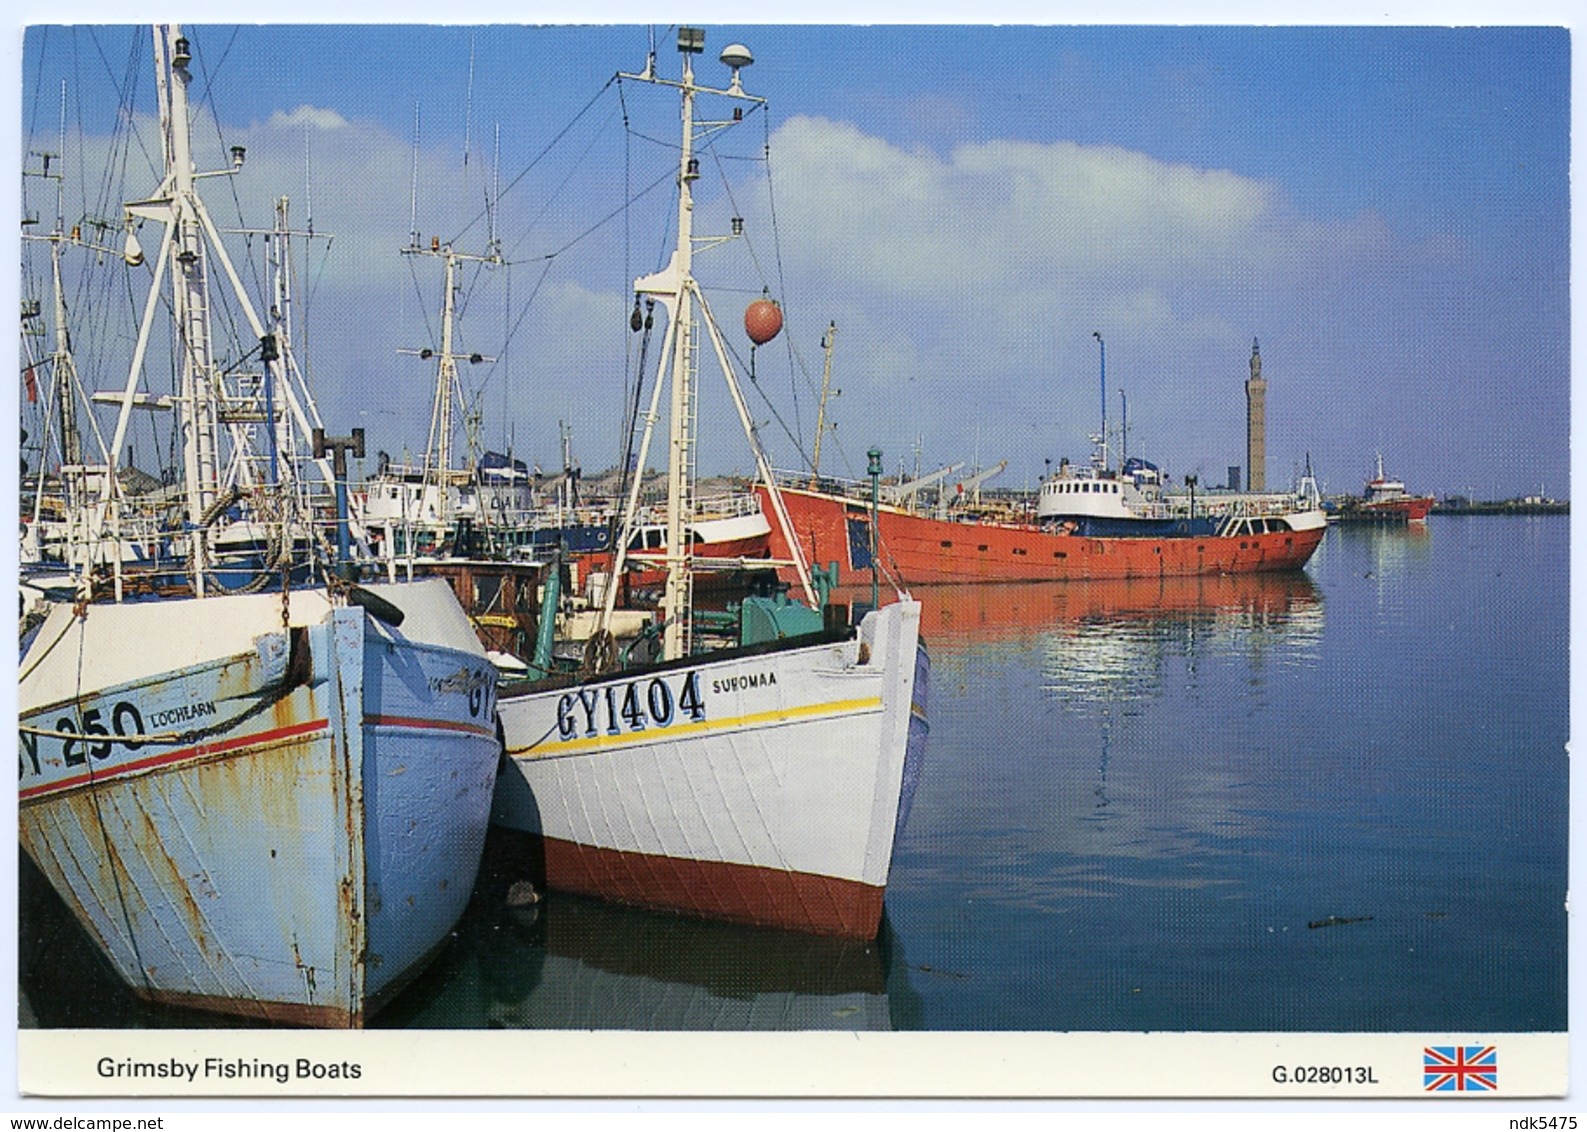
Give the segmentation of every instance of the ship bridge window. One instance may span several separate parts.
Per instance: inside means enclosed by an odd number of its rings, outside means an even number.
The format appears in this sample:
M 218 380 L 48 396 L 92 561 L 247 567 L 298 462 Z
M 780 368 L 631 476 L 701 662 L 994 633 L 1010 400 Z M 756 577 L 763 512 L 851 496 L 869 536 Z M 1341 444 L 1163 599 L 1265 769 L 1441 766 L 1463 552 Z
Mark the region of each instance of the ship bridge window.
M 472 577 L 474 592 L 473 610 L 477 613 L 483 613 L 492 608 L 496 602 L 501 584 L 501 578 L 497 576 L 476 574 Z

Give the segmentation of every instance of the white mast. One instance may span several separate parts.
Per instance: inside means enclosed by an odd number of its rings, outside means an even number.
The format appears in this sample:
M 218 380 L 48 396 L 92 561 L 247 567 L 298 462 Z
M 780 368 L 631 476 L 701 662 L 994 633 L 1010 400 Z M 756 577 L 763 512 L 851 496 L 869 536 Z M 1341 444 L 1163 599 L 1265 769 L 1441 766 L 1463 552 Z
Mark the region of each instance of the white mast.
M 501 265 L 502 259 L 494 250 L 483 256 L 459 252 L 450 244 L 442 245 L 438 237 L 433 237 L 428 248 L 415 244 L 401 250 L 402 254 L 436 256 L 444 260 L 444 294 L 441 312 L 441 340 L 429 435 L 425 460 L 424 484 L 439 484 L 443 490 L 455 480 L 452 462 L 452 435 L 455 429 L 454 404 L 462 404 L 462 394 L 456 362 L 462 357 L 474 364 L 496 360 L 478 353 L 460 354 L 455 351 L 456 298 L 458 265 L 463 262 L 476 262 L 491 265 Z M 427 358 L 432 355 L 429 349 L 406 349 L 398 352 Z
M 129 233 L 126 257 L 131 264 L 143 262 L 132 231 L 136 219 L 161 221 L 165 228 L 136 342 L 113 441 L 107 453 L 110 468 L 106 484 L 114 484 L 116 468 L 133 409 L 152 404 L 136 394 L 166 271 L 171 273 L 175 332 L 181 356 L 181 385 L 177 403 L 181 411 L 188 518 L 194 529 L 188 563 L 196 596 L 204 596 L 210 563 L 205 524 L 216 519 L 210 512 L 221 496 L 220 425 L 225 420 L 233 449 L 228 480 L 254 483 L 257 476 L 246 460 L 251 454 L 251 424 L 258 420 L 258 412 L 224 391 L 212 350 L 206 263 L 211 250 L 238 303 L 244 321 L 256 338 L 268 333 L 249 298 L 194 185 L 199 178 L 236 175 L 244 165 L 244 148 L 233 145 L 228 169 L 196 173 L 192 157 L 188 97 L 190 45 L 176 24 L 155 27 L 154 56 L 166 172 L 158 191 L 148 199 L 128 203 Z M 289 414 L 305 434 L 320 421 L 311 397 L 285 380 L 278 385 Z M 273 372 L 302 381 L 294 368 L 278 366 Z M 319 460 L 321 475 L 330 483 L 329 462 Z
M 208 542 L 200 528 L 201 519 L 218 496 L 218 425 L 213 395 L 215 381 L 211 351 L 207 278 L 201 224 L 196 205 L 187 86 L 191 80 L 189 44 L 176 25 L 167 25 L 154 36 L 162 134 L 174 230 L 172 301 L 181 349 L 180 394 L 184 412 L 182 422 L 184 461 L 189 519 L 196 528 L 191 553 L 195 592 L 202 595 L 209 561 Z
M 705 35 L 699 28 L 679 27 L 678 48 L 683 57 L 682 79 L 676 82 L 655 75 L 653 52 L 643 73 L 620 77 L 678 88 L 682 94 L 677 246 L 663 271 L 635 280 L 635 294 L 654 296 L 668 311 L 666 338 L 639 455 L 639 473 L 631 490 L 622 533 L 614 557 L 613 578 L 620 576 L 634 529 L 642 474 L 663 386 L 670 379 L 668 506 L 665 564 L 667 576 L 662 605 L 662 658 L 675 659 L 690 652 L 693 557 L 691 522 L 694 516 L 696 378 L 700 345 L 694 320 L 696 306 L 721 369 L 793 557 L 806 601 L 816 603 L 803 554 L 755 431 L 718 328 L 693 276 L 693 182 L 699 178 L 699 160 L 694 156 L 696 95 L 702 92 L 757 103 L 764 99 L 744 93 L 739 70 L 753 61 L 748 49 L 734 43 L 722 52 L 721 59 L 734 73 L 726 91 L 699 86 L 694 81 L 692 56 L 703 51 Z M 609 623 L 618 586 L 608 585 L 601 628 Z M 733 121 L 700 123 L 701 135 L 729 127 Z M 742 233 L 736 222 L 734 236 L 700 238 L 703 246 L 714 246 Z
M 685 45 L 685 32 L 680 29 L 680 51 L 682 55 L 682 120 L 677 230 L 678 242 L 669 274 L 676 288 L 669 304 L 662 298 L 677 329 L 672 337 L 670 426 L 666 550 L 666 581 L 662 609 L 664 619 L 663 656 L 668 660 L 685 654 L 690 648 L 689 620 L 692 601 L 692 533 L 687 524 L 693 518 L 694 418 L 693 380 L 697 366 L 691 298 L 693 236 L 693 181 L 699 177 L 699 163 L 693 155 L 693 114 L 696 95 L 691 57 L 703 48 L 703 33 Z

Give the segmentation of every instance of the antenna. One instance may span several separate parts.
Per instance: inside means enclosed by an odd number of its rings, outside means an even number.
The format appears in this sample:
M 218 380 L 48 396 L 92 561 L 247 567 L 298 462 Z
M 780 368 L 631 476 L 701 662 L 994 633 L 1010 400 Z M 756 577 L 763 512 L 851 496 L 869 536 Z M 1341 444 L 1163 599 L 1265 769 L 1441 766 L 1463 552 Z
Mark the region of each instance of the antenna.
M 420 103 L 415 99 L 414 114 L 414 126 L 412 164 L 410 187 L 410 246 L 417 247 L 419 243 L 419 234 L 417 228 L 417 191 L 420 127 Z
M 497 250 L 498 245 L 496 233 L 497 211 L 500 193 L 499 179 L 500 175 L 500 122 L 495 124 L 494 135 L 492 186 L 487 210 L 488 222 L 488 248 L 493 252 Z
M 59 111 L 58 140 L 57 153 L 61 155 L 63 161 L 66 150 L 67 111 L 68 101 L 66 80 L 62 78 Z M 57 232 L 64 231 L 64 183 L 65 179 L 63 174 L 57 182 Z
M 648 81 L 653 79 L 655 75 L 656 49 L 654 26 L 649 26 L 648 31 L 648 49 L 645 69 L 640 77 Z
M 743 94 L 740 72 L 742 68 L 754 64 L 753 56 L 747 47 L 738 43 L 733 43 L 724 48 L 719 57 L 721 62 L 732 69 L 732 78 L 728 89 L 730 94 Z
M 471 31 L 470 40 L 469 63 L 465 103 L 465 134 L 463 156 L 463 165 L 466 172 L 469 162 L 471 143 L 472 95 L 474 82 L 475 62 L 475 37 Z
M 311 136 L 308 123 L 305 123 L 304 128 L 305 213 L 305 222 L 309 235 L 313 234 L 311 146 Z

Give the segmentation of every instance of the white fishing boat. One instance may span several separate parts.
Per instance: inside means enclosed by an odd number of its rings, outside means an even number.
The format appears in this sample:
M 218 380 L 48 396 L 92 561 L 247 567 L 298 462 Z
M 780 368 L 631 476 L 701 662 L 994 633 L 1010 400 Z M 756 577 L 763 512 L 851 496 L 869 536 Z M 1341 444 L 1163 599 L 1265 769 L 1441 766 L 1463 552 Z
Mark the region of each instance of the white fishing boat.
M 340 459 L 354 442 L 326 437 L 287 354 L 283 302 L 267 327 L 256 314 L 193 184 L 198 177 L 237 173 L 243 154 L 217 174 L 195 173 L 189 130 L 190 43 L 175 26 L 155 31 L 154 52 L 166 175 L 154 196 L 129 205 L 128 263 L 143 263 L 131 240 L 136 220 L 164 227 L 113 442 L 104 449 L 99 496 L 79 503 L 96 509 L 93 534 L 111 553 L 74 555 L 75 601 L 51 607 L 21 657 L 19 687 L 20 843 L 126 982 L 144 999 L 303 1026 L 357 1027 L 437 954 L 467 902 L 479 866 L 499 750 L 493 716 L 496 675 L 444 581 L 360 586 L 335 577 L 303 585 L 297 578 L 333 565 L 298 558 L 323 547 L 303 471 L 332 476 L 325 454 Z M 137 389 L 166 274 L 180 355 L 173 366 L 186 474 L 179 586 L 140 587 L 122 555 L 117 463 L 131 412 L 152 400 Z M 222 356 L 211 341 L 208 268 L 218 263 L 259 346 Z M 226 539 L 263 537 L 272 549 L 247 583 L 232 589 Z M 312 431 L 317 458 L 300 454 Z
M 669 316 L 637 467 L 645 464 L 663 390 L 670 392 L 667 526 L 657 561 L 667 580 L 652 639 L 658 655 L 640 663 L 638 646 L 618 654 L 605 627 L 589 637 L 580 675 L 547 675 L 503 685 L 498 707 L 508 758 L 497 788 L 494 821 L 529 838 L 523 862 L 551 886 L 637 905 L 808 932 L 867 938 L 876 935 L 896 838 L 902 828 L 923 757 L 928 658 L 919 636 L 919 603 L 905 597 L 864 613 L 857 625 L 820 600 L 795 538 L 789 562 L 807 605 L 777 595 L 746 598 L 728 618 L 731 644 L 710 648 L 692 599 L 693 572 L 703 566 L 688 527 L 694 517 L 695 371 L 701 353 L 715 356 L 755 457 L 772 524 L 791 530 L 766 457 L 759 444 L 720 330 L 691 270 L 694 249 L 692 182 L 698 177 L 697 138 L 730 123 L 695 121 L 699 94 L 758 103 L 742 89 L 740 71 L 752 61 L 746 48 L 731 44 L 720 57 L 733 73 L 727 90 L 697 84 L 691 58 L 703 49 L 703 31 L 681 28 L 682 79 L 659 78 L 653 54 L 643 73 L 622 78 L 677 89 L 683 102 L 676 248 L 666 269 L 636 281 L 636 294 L 658 302 Z M 643 523 L 637 478 L 629 495 L 614 569 L 620 576 L 635 533 Z M 601 615 L 610 624 L 618 587 L 608 586 Z
M 511 552 L 527 555 L 533 548 L 533 527 L 538 514 L 533 480 L 523 463 L 497 453 L 479 453 L 473 426 L 464 463 L 454 457 L 454 435 L 459 418 L 467 418 L 468 399 L 460 378 L 459 361 L 475 365 L 497 360 L 476 351 L 461 351 L 457 345 L 459 271 L 464 265 L 497 266 L 503 264 L 494 238 L 484 254 L 466 253 L 434 236 L 426 246 L 414 235 L 402 255 L 440 259 L 443 264 L 443 298 L 439 315 L 440 345 L 399 351 L 437 364 L 429 433 L 422 460 L 390 462 L 383 455 L 377 471 L 354 499 L 354 516 L 372 551 L 394 578 L 398 563 L 471 556 L 472 548 L 458 542 L 480 542 L 505 557 Z

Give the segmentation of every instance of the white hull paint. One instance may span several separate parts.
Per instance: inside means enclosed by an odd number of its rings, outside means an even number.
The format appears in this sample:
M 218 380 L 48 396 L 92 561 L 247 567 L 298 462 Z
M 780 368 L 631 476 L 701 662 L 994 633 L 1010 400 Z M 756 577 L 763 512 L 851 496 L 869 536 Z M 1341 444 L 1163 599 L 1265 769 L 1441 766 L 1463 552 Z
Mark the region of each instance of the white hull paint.
M 465 908 L 479 866 L 499 750 L 492 719 L 494 673 L 444 581 L 370 588 L 405 615 L 396 628 L 354 606 L 333 606 L 322 589 L 292 593 L 289 629 L 283 629 L 280 594 L 88 607 L 86 619 L 63 606 L 53 610 L 21 664 L 20 842 L 129 985 L 145 998 L 300 1025 L 355 1026 L 434 955 Z
M 868 614 L 853 639 L 682 661 L 551 690 L 505 691 L 499 706 L 509 760 L 498 787 L 493 821 L 541 839 L 547 884 L 620 901 L 725 919 L 838 935 L 874 936 L 896 837 L 923 757 L 927 657 L 919 642 L 919 604 L 907 599 Z

